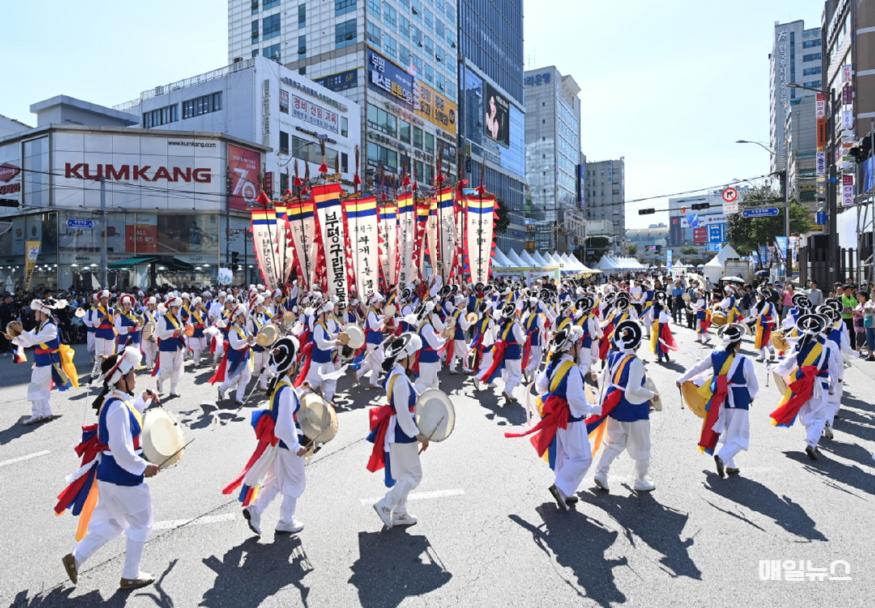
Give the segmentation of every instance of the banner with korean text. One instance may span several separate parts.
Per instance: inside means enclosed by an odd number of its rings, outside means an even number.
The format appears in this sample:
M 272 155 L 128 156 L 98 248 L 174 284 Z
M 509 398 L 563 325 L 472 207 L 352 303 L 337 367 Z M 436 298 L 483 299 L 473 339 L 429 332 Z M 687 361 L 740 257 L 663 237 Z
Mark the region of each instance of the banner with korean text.
M 349 288 L 346 265 L 345 236 L 341 198 L 343 190 L 339 183 L 315 185 L 312 189 L 312 196 L 315 204 L 324 261 L 328 296 L 336 299 L 339 305 L 345 306 L 349 297 Z
M 346 220 L 346 227 L 349 238 L 355 292 L 361 301 L 366 301 L 369 296 L 379 290 L 378 225 L 376 197 L 370 196 L 365 198 L 349 199 L 343 202 L 344 213 Z

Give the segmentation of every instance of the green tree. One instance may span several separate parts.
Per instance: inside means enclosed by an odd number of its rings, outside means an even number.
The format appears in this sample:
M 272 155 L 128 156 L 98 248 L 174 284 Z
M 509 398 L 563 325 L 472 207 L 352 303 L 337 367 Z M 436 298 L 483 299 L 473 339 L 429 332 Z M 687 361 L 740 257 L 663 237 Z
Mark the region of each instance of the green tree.
M 510 223 L 510 215 L 508 209 L 501 200 L 497 200 L 497 212 L 496 210 L 497 217 L 494 229 L 496 234 L 503 234 L 507 229 Z
M 747 219 L 743 218 L 740 212 L 729 217 L 728 224 L 728 241 L 742 256 L 758 250 L 759 245 L 771 245 L 777 236 L 784 236 L 784 205 L 779 193 L 773 191 L 770 187 L 764 186 L 753 190 L 746 195 L 742 203 L 742 207 L 777 206 L 781 212 L 775 217 Z M 794 200 L 790 200 L 790 232 L 797 235 L 807 232 L 811 229 L 810 213 L 805 207 Z
M 632 243 L 634 244 L 629 244 L 626 249 L 628 255 L 633 256 L 636 254 L 638 249 L 636 244 Z

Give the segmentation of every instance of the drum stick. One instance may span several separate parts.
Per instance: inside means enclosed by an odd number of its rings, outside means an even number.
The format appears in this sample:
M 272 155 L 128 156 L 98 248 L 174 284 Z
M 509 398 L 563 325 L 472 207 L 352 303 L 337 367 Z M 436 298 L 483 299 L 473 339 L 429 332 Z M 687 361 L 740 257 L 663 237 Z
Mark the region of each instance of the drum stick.
M 195 438 L 192 438 L 179 449 L 163 461 L 157 466 L 160 471 L 165 465 L 169 461 L 179 454 L 195 440 Z
M 684 405 L 684 401 L 683 392 L 681 386 L 678 386 L 679 393 L 680 399 L 680 406 L 681 410 L 685 409 Z
M 428 441 L 430 441 L 445 418 L 445 416 L 442 416 L 436 424 L 435 426 L 427 438 Z M 424 448 L 420 448 L 418 454 L 422 453 Z

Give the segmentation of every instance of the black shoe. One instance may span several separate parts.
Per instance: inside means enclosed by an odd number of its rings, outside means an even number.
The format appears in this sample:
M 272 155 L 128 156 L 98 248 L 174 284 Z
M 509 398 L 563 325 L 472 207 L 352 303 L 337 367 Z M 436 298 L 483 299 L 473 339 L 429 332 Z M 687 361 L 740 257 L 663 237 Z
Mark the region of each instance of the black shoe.
M 574 495 L 571 496 L 567 497 L 566 497 L 565 501 L 567 506 L 570 508 L 574 508 L 576 504 L 577 504 L 579 500 L 578 496 Z
M 740 470 L 739 468 L 727 467 L 726 470 L 727 475 L 732 476 L 736 476 L 740 474 Z
M 566 499 L 555 484 L 549 487 L 549 491 L 553 497 L 557 504 L 560 510 L 564 511 L 568 511 L 568 506 L 566 503 Z
M 723 460 L 718 456 L 720 455 L 715 455 L 714 458 L 716 465 L 718 475 L 721 479 L 726 477 Z
M 828 440 L 833 440 L 833 434 L 832 430 L 830 426 L 826 426 L 823 432 L 823 436 Z
M 809 459 L 814 461 L 818 460 L 818 458 L 817 451 L 815 447 L 809 445 L 805 447 L 805 452 Z

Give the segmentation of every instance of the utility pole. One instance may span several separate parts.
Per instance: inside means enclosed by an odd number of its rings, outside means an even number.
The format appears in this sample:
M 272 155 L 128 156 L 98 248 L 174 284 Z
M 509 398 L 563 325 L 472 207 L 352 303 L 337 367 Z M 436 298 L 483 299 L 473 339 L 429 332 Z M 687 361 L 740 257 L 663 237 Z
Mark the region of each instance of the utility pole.
M 792 275 L 792 263 L 790 237 L 790 208 L 789 185 L 789 170 L 785 169 L 782 173 L 783 179 L 784 209 L 784 229 L 786 240 L 785 261 L 786 279 L 789 283 Z
M 100 177 L 100 211 L 102 226 L 101 259 L 102 285 L 102 289 L 108 289 L 108 226 L 106 208 L 106 193 L 105 180 Z

